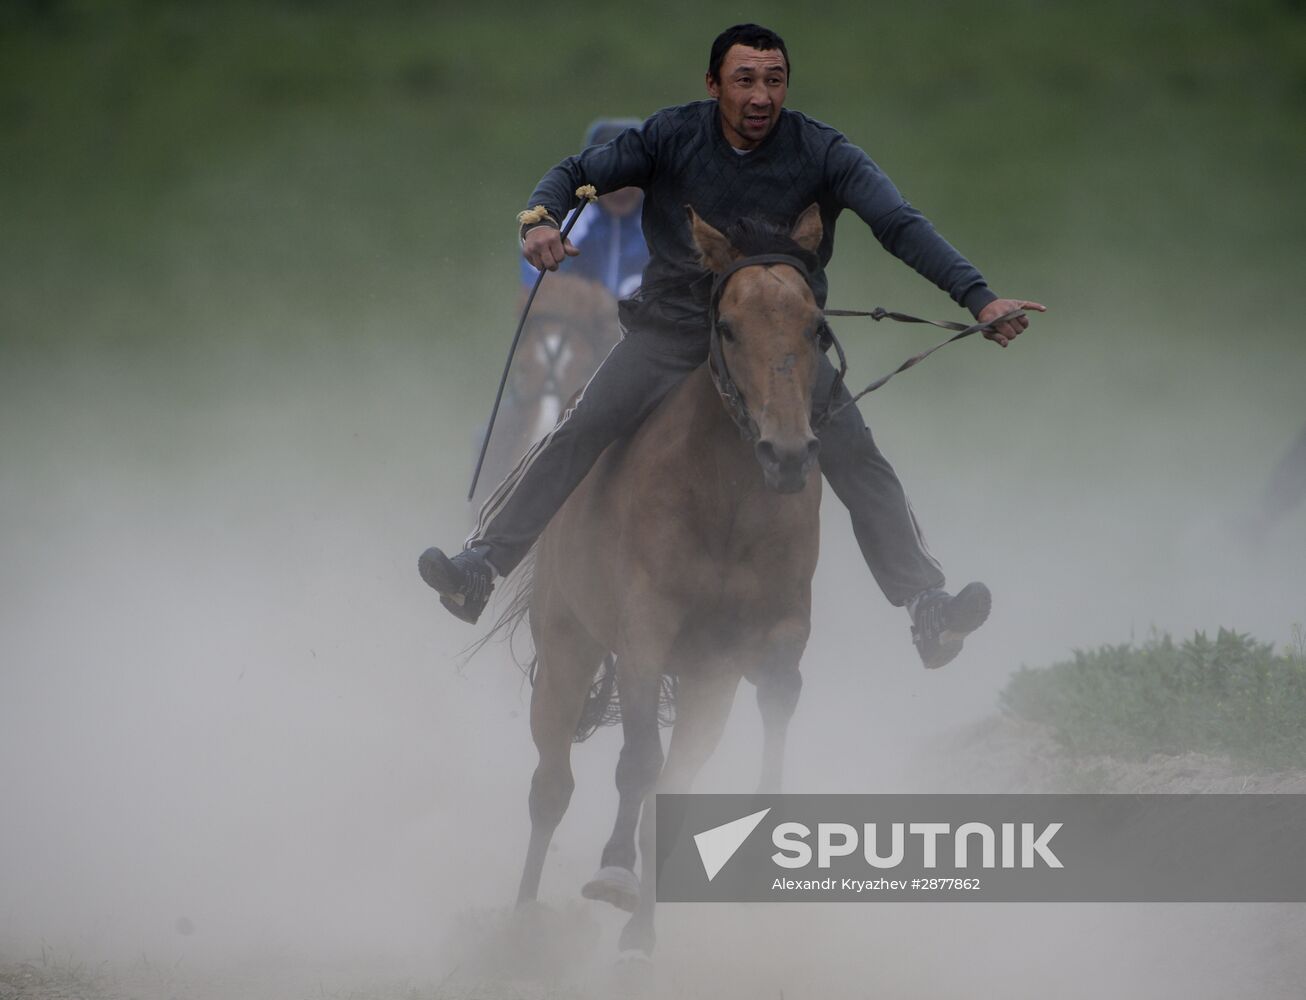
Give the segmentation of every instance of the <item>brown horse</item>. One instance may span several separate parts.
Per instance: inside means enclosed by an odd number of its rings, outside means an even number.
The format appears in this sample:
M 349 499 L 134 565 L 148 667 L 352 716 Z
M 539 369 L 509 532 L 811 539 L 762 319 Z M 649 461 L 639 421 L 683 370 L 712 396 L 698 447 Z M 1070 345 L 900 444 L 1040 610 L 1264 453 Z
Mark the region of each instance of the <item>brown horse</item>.
M 622 947 L 653 951 L 653 792 L 685 792 L 717 744 L 741 677 L 755 683 L 764 729 L 760 788 L 779 790 L 786 730 L 801 691 L 799 664 L 810 630 L 810 586 L 817 560 L 820 476 L 812 474 L 818 445 L 810 423 L 824 321 L 795 250 L 814 252 L 823 232 L 815 204 L 802 214 L 791 234 L 777 233 L 773 254 L 745 258 L 722 234 L 691 213 L 692 232 L 704 265 L 716 275 L 711 359 L 672 391 L 636 433 L 608 449 L 539 541 L 528 615 L 539 661 L 531 705 L 531 729 L 539 755 L 529 797 L 532 830 L 518 901 L 535 900 L 546 851 L 575 786 L 569 761 L 573 737 L 598 664 L 609 650 L 615 654 L 624 745 L 617 765 L 618 815 L 597 874 L 582 891 L 634 913 L 622 934 Z M 663 674 L 677 678 L 676 720 L 665 763 L 657 719 Z M 634 877 L 637 826 L 642 858 L 642 882 Z
M 529 447 L 552 427 L 570 399 L 580 390 L 619 338 L 617 300 L 601 283 L 565 273 L 551 275 L 540 287 L 523 332 L 493 436 L 488 449 L 476 498 L 478 507 L 495 484 L 505 478 Z

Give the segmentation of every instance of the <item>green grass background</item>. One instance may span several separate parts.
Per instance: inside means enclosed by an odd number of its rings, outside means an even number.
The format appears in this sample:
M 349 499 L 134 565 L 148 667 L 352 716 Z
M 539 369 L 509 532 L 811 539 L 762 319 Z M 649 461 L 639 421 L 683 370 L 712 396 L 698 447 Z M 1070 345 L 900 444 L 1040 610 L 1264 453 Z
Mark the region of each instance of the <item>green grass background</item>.
M 865 147 L 1003 294 L 1041 298 L 1055 309 L 1045 329 L 1064 337 L 1062 350 L 1024 358 L 1017 385 L 1043 384 L 1037 407 L 1068 402 L 1054 381 L 1096 367 L 1126 396 L 1141 373 L 1173 370 L 1171 356 L 1210 357 L 1202 373 L 1285 413 L 1265 457 L 1290 435 L 1301 374 L 1302 265 L 1306 255 L 1306 9 L 1286 0 L 1163 2 L 827 3 L 813 16 L 785 4 L 478 4 L 29 0 L 0 7 L 0 338 L 16 388 L 61 377 L 73 355 L 149 373 L 151 393 L 230 392 L 233 374 L 214 366 L 215 352 L 241 370 L 343 348 L 352 358 L 394 347 L 440 379 L 440 395 L 456 408 L 482 410 L 513 321 L 514 216 L 544 168 L 575 149 L 587 122 L 601 114 L 641 114 L 700 95 L 709 39 L 726 24 L 745 17 L 772 24 L 786 36 L 794 60 L 790 105 L 836 125 Z M 854 218 L 843 225 L 831 304 L 952 314 L 950 302 L 885 256 Z M 897 334 L 876 330 L 883 353 L 853 356 L 868 377 L 899 354 Z M 942 367 L 940 387 L 964 383 L 965 370 Z M 1159 406 L 1176 386 L 1148 387 Z M 1229 354 L 1247 369 L 1217 374 Z
M 745 15 L 776 26 L 788 38 L 794 70 L 790 104 L 839 127 L 873 153 L 910 197 L 1009 294 L 1038 296 L 1110 328 L 1141 302 L 1171 318 L 1176 350 L 1192 337 L 1186 324 L 1230 324 L 1259 348 L 1296 344 L 1294 305 L 1306 243 L 1306 9 L 1284 0 L 1166 2 L 828 3 L 813 17 L 784 4 L 569 4 L 76 2 L 6 4 L 0 23 L 0 288 L 4 342 L 51 353 L 98 341 L 123 352 L 168 350 L 178 342 L 251 336 L 269 351 L 297 335 L 347 340 L 382 337 L 457 344 L 460 356 L 498 353 L 510 316 L 501 292 L 514 255 L 512 216 L 543 169 L 574 149 L 588 120 L 600 114 L 641 114 L 700 95 L 707 46 L 716 30 Z M 904 298 L 950 308 L 886 262 L 853 220 L 841 245 L 834 288 L 841 303 Z
M 1249 637 L 1221 628 L 1213 641 L 1202 632 L 1177 644 L 1169 635 L 1155 636 L 1138 646 L 1128 644 L 1076 651 L 1071 659 L 1040 670 L 1022 670 L 1013 675 L 999 698 L 1006 711 L 1047 726 L 1059 744 L 1071 755 L 1106 754 L 1142 759 L 1154 754 L 1176 754 L 1188 751 L 1221 752 L 1265 769 L 1306 767 L 1306 738 L 1301 723 L 1306 711 L 1306 666 L 1299 629 L 1295 645 L 1280 655 Z

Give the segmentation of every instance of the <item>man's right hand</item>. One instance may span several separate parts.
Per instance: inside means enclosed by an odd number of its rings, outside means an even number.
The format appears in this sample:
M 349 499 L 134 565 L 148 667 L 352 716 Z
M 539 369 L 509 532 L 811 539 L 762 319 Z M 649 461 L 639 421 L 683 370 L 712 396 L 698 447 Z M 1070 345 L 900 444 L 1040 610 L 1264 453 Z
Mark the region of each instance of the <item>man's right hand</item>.
M 541 225 L 528 230 L 522 242 L 523 257 L 533 266 L 540 270 L 555 271 L 565 258 L 579 255 L 580 250 L 568 240 L 563 241 L 559 230 L 549 225 Z

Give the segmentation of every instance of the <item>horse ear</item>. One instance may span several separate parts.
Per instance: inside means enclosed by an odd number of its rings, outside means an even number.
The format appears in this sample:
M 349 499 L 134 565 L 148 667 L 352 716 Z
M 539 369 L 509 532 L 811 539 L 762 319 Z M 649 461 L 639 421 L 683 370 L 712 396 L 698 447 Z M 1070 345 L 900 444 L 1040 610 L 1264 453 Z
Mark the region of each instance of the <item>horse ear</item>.
M 729 242 L 723 234 L 700 218 L 691 206 L 686 206 L 689 214 L 692 239 L 700 254 L 701 261 L 704 266 L 715 273 L 721 273 L 735 260 L 741 256 Z
M 820 244 L 823 237 L 823 229 L 818 203 L 812 203 L 799 216 L 791 232 L 791 237 L 805 250 L 815 253 Z

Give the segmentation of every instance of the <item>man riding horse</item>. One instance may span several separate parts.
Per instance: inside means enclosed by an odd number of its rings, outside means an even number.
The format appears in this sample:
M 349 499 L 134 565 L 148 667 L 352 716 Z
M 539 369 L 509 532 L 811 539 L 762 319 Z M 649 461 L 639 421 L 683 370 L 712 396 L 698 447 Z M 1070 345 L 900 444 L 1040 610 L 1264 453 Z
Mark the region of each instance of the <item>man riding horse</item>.
M 836 218 L 845 207 L 854 210 L 886 249 L 942 289 L 983 323 L 1022 309 L 1044 311 L 1042 304 L 997 297 L 978 270 L 938 234 L 869 157 L 833 128 L 784 107 L 791 66 L 783 39 L 766 28 L 746 23 L 726 29 L 713 43 L 705 82 L 711 99 L 662 110 L 607 143 L 563 160 L 543 177 L 531 198 L 520 232 L 524 258 L 537 268 L 553 269 L 579 250 L 561 239 L 558 223 L 578 202 L 577 189 L 587 183 L 603 192 L 633 185 L 644 190 L 643 228 L 651 255 L 639 293 L 619 305 L 624 336 L 553 429 L 525 454 L 514 471 L 488 499 L 463 550 L 451 558 L 431 547 L 419 559 L 419 572 L 452 614 L 473 624 L 482 613 L 497 576 L 512 572 L 607 445 L 632 432 L 676 384 L 707 359 L 710 300 L 713 279 L 693 241 L 687 207 L 722 231 L 741 218 L 770 217 L 787 226 L 812 202 L 819 206 L 823 232 L 811 281 L 818 305 L 824 307 Z M 889 601 L 911 615 L 913 641 L 926 668 L 942 667 L 960 652 L 964 636 L 985 622 L 991 603 L 985 585 L 972 582 L 954 596 L 944 590 L 944 574 L 926 545 L 899 480 L 854 406 L 845 406 L 819 433 L 820 469 L 848 510 L 866 563 Z M 985 336 L 1005 348 L 1029 323 L 1023 315 L 995 323 Z M 766 454 L 767 442 L 760 441 L 758 460 L 777 469 L 814 458 L 816 441 L 807 455 Z M 823 400 L 834 382 L 834 367 L 822 357 L 816 399 Z M 841 385 L 836 400 L 849 398 Z

